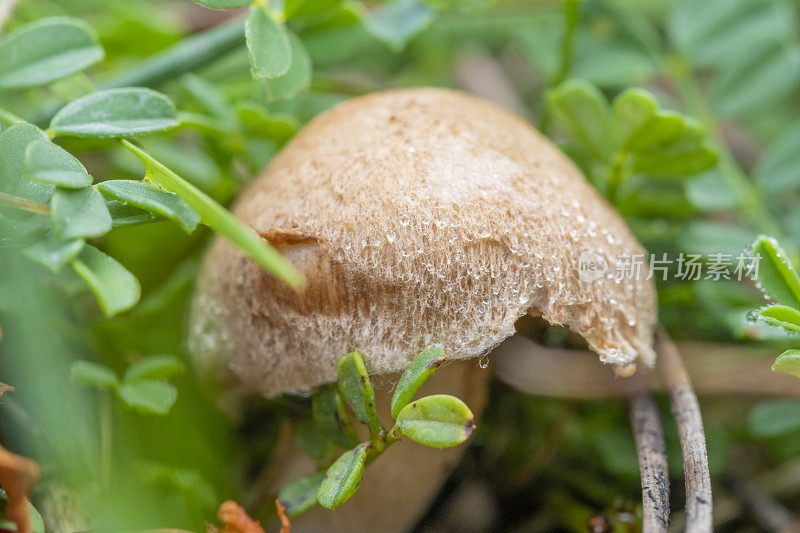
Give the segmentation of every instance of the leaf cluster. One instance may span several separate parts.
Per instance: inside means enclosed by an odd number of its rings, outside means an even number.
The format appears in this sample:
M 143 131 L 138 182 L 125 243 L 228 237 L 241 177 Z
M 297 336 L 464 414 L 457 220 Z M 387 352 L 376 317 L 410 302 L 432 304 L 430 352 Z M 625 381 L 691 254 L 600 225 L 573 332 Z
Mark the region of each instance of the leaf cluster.
M 470 436 L 475 427 L 473 414 L 460 399 L 447 395 L 433 395 L 414 400 L 416 393 L 425 382 L 446 360 L 444 349 L 434 347 L 422 352 L 413 359 L 396 385 L 390 404 L 391 417 L 394 422 L 390 429 L 384 428 L 378 416 L 375 401 L 375 395 L 362 355 L 355 351 L 342 358 L 338 370 L 338 382 L 334 385 L 324 386 L 315 392 L 313 399 L 313 418 L 299 424 L 297 431 L 300 447 L 311 457 L 321 462 L 321 471 L 292 482 L 281 491 L 278 498 L 290 516 L 295 516 L 307 510 L 317 503 L 334 510 L 351 498 L 358 489 L 366 465 L 392 444 L 404 437 L 424 445 L 441 448 L 459 445 Z M 369 439 L 361 443 L 350 414 L 369 429 Z M 337 447 L 350 448 L 333 461 Z

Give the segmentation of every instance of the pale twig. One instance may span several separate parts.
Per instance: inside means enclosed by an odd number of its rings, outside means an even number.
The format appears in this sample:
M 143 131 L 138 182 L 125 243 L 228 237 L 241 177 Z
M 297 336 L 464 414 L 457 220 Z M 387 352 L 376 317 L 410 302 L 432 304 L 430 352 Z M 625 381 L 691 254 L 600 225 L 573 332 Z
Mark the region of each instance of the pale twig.
M 616 376 L 612 367 L 599 362 L 597 354 L 585 349 L 568 349 L 544 347 L 530 339 L 516 335 L 505 341 L 491 353 L 496 375 L 504 382 L 522 392 L 535 395 L 574 399 L 593 399 L 629 396 L 632 392 L 665 390 L 658 374 L 640 366 L 634 382 Z M 800 397 L 800 389 L 794 376 L 772 372 L 770 368 L 775 359 L 774 348 L 751 345 L 698 342 L 678 342 L 678 350 L 684 355 L 687 371 L 698 394 L 707 395 L 760 398 L 769 397 Z
M 669 524 L 669 479 L 664 432 L 656 403 L 650 393 L 636 393 L 629 398 L 631 423 L 636 443 L 641 478 L 643 514 L 642 531 L 647 533 L 666 532 Z
M 678 430 L 683 456 L 686 491 L 686 532 L 691 533 L 703 533 L 712 531 L 712 501 L 711 484 L 703 424 L 698 402 L 677 349 L 664 330 L 658 329 L 655 336 L 655 348 L 658 358 L 658 365 L 670 397 L 672 411 Z

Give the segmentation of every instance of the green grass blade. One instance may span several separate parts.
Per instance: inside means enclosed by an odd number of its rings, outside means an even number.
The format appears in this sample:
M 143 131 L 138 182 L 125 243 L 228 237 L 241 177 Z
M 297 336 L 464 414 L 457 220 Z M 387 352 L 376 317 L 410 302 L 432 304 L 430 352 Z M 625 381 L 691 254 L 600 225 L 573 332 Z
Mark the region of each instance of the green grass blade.
M 305 287 L 305 278 L 294 266 L 272 247 L 258 236 L 256 232 L 242 223 L 223 207 L 210 197 L 182 178 L 141 149 L 127 140 L 121 142 L 129 149 L 145 164 L 147 176 L 167 190 L 176 193 L 196 212 L 200 215 L 202 222 L 229 240 L 263 268 L 294 289 L 301 290 Z

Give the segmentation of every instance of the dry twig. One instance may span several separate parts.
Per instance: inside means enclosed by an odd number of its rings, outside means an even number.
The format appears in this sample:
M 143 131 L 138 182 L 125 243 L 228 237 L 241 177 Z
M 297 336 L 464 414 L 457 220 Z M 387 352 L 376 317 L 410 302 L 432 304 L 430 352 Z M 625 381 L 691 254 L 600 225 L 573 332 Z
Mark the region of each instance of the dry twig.
M 658 329 L 655 336 L 655 350 L 658 356 L 658 365 L 669 394 L 674 418 L 676 422 L 682 450 L 686 483 L 686 532 L 691 533 L 710 532 L 712 528 L 712 502 L 711 485 L 703 424 L 698 402 L 677 349 L 663 329 Z
M 631 422 L 637 448 L 642 487 L 643 511 L 643 531 L 649 533 L 666 532 L 669 524 L 669 479 L 664 431 L 657 406 L 652 396 L 648 393 L 636 393 L 629 398 Z

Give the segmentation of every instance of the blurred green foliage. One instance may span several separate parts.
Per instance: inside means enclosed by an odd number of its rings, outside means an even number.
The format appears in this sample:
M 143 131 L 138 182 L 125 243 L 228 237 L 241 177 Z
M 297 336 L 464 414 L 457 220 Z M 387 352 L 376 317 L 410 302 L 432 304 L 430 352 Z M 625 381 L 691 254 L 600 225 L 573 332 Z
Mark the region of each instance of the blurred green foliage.
M 44 204 L 60 186 L 50 206 L 57 236 L 48 236 L 51 218 L 0 206 L 0 379 L 18 387 L 4 398 L 0 416 L 3 443 L 42 462 L 45 487 L 65 485 L 91 528 L 104 531 L 164 527 L 201 530 L 224 498 L 243 499 L 271 455 L 283 420 L 307 421 L 337 404 L 292 397 L 255 405 L 240 421 L 224 415 L 191 371 L 150 381 L 178 391 L 155 406 L 164 416 L 130 410 L 138 396 L 120 397 L 71 382 L 78 361 L 102 365 L 109 386 L 120 391 L 126 374 L 156 354 L 172 354 L 190 366 L 183 342 L 187 304 L 209 230 L 186 233 L 198 211 L 149 191 L 131 192 L 107 181 L 100 196 L 84 180 L 141 180 L 146 166 L 116 140 L 59 136 L 52 144 L 40 128 L 93 127 L 78 111 L 49 120 L 64 105 L 121 85 L 146 85 L 167 97 L 139 143 L 146 155 L 218 203 L 227 204 L 304 124 L 339 101 L 377 89 L 413 85 L 451 86 L 482 92 L 481 80 L 464 76 L 471 62 L 489 58 L 513 93 L 515 106 L 574 159 L 594 185 L 620 210 L 646 248 L 654 254 L 741 252 L 761 233 L 776 237 L 794 265 L 800 258 L 800 44 L 797 3 L 789 0 L 743 0 L 423 1 L 285 0 L 282 10 L 254 8 L 246 38 L 243 12 L 211 11 L 185 0 L 27 0 L 17 5 L 0 39 L 0 191 Z M 497 512 L 492 526 L 581 531 L 598 514 L 619 531 L 638 521 L 639 479 L 625 408 L 621 400 L 578 402 L 525 396 L 496 384 L 484 419 L 463 461 L 424 520 L 434 524 L 464 485 L 486 485 Z M 703 399 L 712 474 L 725 498 L 733 480 L 746 479 L 791 509 L 800 507 L 800 403 L 788 399 L 761 403 L 733 396 Z M 676 338 L 763 344 L 765 352 L 778 353 L 794 344 L 781 330 L 746 317 L 767 302 L 754 286 L 736 281 L 684 280 L 672 276 L 658 282 L 661 321 Z M 17 47 L 12 32 L 30 23 L 22 32 L 37 32 L 57 24 L 75 36 L 69 42 L 73 62 L 40 63 L 36 88 L 19 81 L 25 75 L 7 52 Z M 26 174 L 25 152 L 45 149 L 51 165 L 31 168 L 23 191 L 10 177 Z M 735 507 L 720 526 L 732 529 L 754 528 L 754 516 L 743 506 Z M 24 49 L 26 60 L 35 64 L 49 52 L 45 45 Z M 306 423 L 305 451 L 326 455 Z M 250 2 L 203 0 L 204 6 L 229 8 Z M 53 511 L 44 489 L 33 498 L 41 509 Z M 667 424 L 668 449 L 678 451 L 676 429 Z M 272 57 L 262 43 L 281 42 L 282 57 Z M 672 475 L 680 477 L 680 457 L 669 456 Z M 353 447 L 352 435 L 342 434 L 337 444 Z M 11 125 L 19 117 L 37 126 Z M 76 225 L 71 212 L 89 221 Z M 785 312 L 770 319 L 786 322 Z

